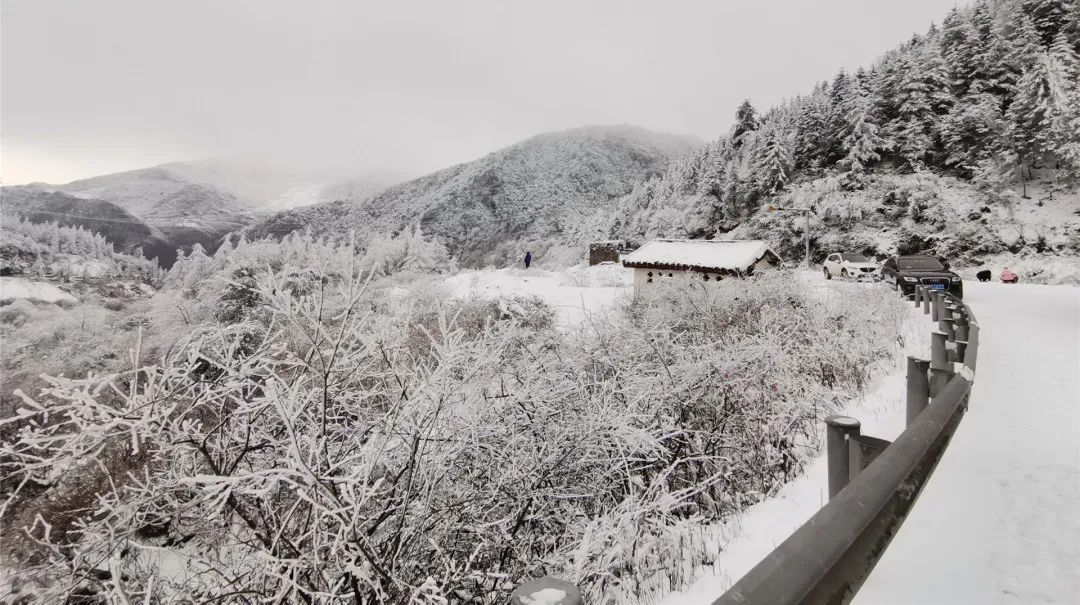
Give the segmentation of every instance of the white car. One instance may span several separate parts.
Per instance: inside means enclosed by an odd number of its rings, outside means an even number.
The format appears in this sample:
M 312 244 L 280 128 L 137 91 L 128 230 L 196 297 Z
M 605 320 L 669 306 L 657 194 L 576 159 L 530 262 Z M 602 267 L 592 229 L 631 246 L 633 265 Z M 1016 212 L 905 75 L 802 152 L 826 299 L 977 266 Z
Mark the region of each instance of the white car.
M 877 263 L 866 257 L 858 254 L 838 253 L 833 253 L 828 255 L 823 265 L 823 273 L 826 279 L 831 279 L 835 276 L 851 279 L 876 281 L 880 276 Z

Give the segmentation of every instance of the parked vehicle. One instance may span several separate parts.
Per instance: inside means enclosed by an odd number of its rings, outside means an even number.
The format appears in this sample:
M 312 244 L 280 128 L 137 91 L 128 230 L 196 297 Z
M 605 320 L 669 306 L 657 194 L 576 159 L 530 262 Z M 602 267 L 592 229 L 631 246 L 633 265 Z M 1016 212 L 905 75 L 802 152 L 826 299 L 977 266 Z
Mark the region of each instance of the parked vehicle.
M 933 290 L 944 290 L 959 298 L 963 298 L 963 284 L 959 275 L 949 269 L 949 265 L 937 257 L 924 255 L 911 255 L 891 257 L 885 261 L 880 270 L 882 281 L 891 285 L 905 296 L 912 296 L 916 286 L 922 284 Z
M 875 262 L 868 258 L 859 254 L 833 253 L 827 256 L 823 266 L 823 273 L 826 279 L 831 279 L 835 276 L 860 280 L 875 280 L 879 278 L 878 268 Z

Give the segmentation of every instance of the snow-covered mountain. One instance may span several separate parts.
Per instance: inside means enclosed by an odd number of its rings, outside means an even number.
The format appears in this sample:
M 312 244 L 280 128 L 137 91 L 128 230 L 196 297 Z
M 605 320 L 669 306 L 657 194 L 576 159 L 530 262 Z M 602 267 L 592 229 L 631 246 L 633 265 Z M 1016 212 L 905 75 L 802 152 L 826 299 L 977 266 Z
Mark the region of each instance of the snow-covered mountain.
M 154 249 L 163 248 L 169 252 L 155 255 L 167 266 L 178 248 L 189 249 L 195 242 L 212 252 L 226 234 L 239 230 L 272 212 L 335 199 L 360 199 L 393 182 L 385 175 L 345 179 L 290 170 L 239 160 L 215 159 L 173 163 L 87 178 L 60 185 L 37 183 L 25 186 L 4 188 L 5 196 L 17 197 L 23 213 L 37 204 L 40 210 L 33 220 L 51 216 L 57 199 L 63 199 L 67 214 L 102 219 L 83 224 L 112 238 L 132 239 L 114 229 L 99 231 L 112 210 L 101 210 L 112 206 L 135 217 L 166 240 L 165 244 L 155 243 Z M 138 234 L 146 228 L 136 228 Z
M 280 213 L 252 227 L 254 235 L 282 235 L 307 228 L 319 235 L 342 235 L 354 230 L 361 239 L 399 232 L 404 226 L 418 221 L 426 233 L 440 238 L 464 266 L 503 263 L 530 250 L 538 261 L 562 264 L 579 259 L 587 242 L 606 236 L 616 201 L 644 180 L 657 175 L 668 163 L 682 157 L 701 142 L 693 138 L 657 133 L 631 126 L 592 126 L 535 136 L 471 162 L 465 163 L 392 187 L 366 199 L 346 199 Z

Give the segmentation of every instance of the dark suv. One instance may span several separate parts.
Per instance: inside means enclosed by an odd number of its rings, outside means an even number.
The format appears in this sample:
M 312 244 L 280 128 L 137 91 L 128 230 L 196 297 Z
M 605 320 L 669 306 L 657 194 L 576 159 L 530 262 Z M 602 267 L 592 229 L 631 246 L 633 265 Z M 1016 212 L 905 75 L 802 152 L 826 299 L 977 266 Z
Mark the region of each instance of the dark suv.
M 885 261 L 881 269 L 881 280 L 887 284 L 891 284 L 905 296 L 913 295 L 915 287 L 920 284 L 927 286 L 932 290 L 944 290 L 959 298 L 963 298 L 963 285 L 960 277 L 954 272 L 949 270 L 948 264 L 933 256 L 913 255 L 892 257 Z

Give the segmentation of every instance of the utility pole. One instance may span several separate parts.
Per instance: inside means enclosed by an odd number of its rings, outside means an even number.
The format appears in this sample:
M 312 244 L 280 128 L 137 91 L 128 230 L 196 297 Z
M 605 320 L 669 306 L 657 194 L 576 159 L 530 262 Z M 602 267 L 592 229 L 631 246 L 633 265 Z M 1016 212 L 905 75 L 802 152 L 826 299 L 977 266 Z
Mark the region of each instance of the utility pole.
M 805 220 L 804 227 L 805 251 L 804 264 L 808 269 L 810 265 L 810 238 L 809 234 L 810 218 L 810 213 L 817 213 L 813 207 L 781 207 L 772 205 L 768 205 L 766 209 L 770 212 L 783 212 L 787 211 L 796 212 L 802 212 Z

